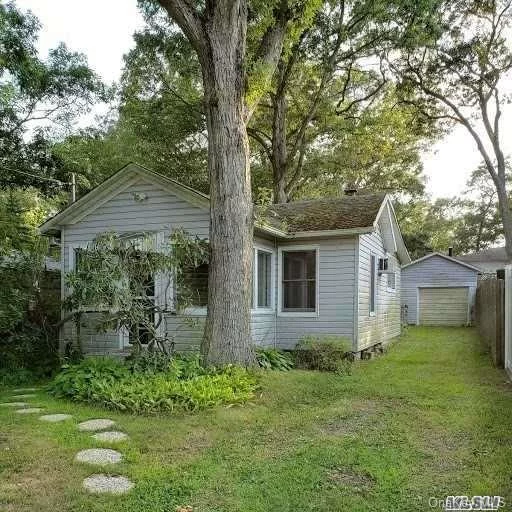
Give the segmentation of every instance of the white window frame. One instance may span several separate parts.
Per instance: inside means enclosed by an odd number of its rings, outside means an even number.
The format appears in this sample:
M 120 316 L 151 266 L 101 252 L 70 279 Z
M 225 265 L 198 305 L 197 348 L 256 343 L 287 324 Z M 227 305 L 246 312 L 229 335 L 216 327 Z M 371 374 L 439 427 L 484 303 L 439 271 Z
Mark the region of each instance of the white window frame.
M 396 271 L 391 272 L 393 273 L 387 274 L 386 275 L 386 283 L 387 291 L 391 293 L 396 293 Z M 389 286 L 389 276 L 392 275 L 394 276 L 394 287 Z
M 154 277 L 155 285 L 155 295 L 154 299 L 156 304 L 170 304 L 173 308 L 173 298 L 172 294 L 173 284 L 171 280 L 168 290 L 169 295 L 166 297 L 163 296 L 166 288 L 164 280 L 161 275 L 157 273 Z M 82 242 L 80 243 L 69 244 L 68 264 L 67 272 L 75 270 L 75 249 L 87 249 L 90 242 Z M 143 234 L 154 236 L 154 242 L 157 250 L 167 250 L 165 243 L 166 231 L 148 231 Z M 118 333 L 119 349 L 123 349 L 129 346 L 129 331 L 125 328 L 121 328 Z M 163 320 L 157 330 L 157 336 L 163 336 L 165 328 L 165 320 Z M 131 234 L 131 232 L 117 232 L 116 234 L 121 237 L 125 235 Z M 98 312 L 105 311 L 100 307 L 93 309 Z
M 368 305 L 369 311 L 369 316 L 372 317 L 376 316 L 377 306 L 377 301 L 378 293 L 377 295 L 378 283 L 378 277 L 379 279 L 378 270 L 378 255 L 372 252 L 369 256 L 369 263 L 370 271 L 368 287 L 369 289 L 369 301 Z M 373 288 L 372 285 L 372 257 L 373 259 L 373 267 L 374 279 Z M 373 304 L 374 310 L 371 309 L 372 303 L 372 293 L 373 295 Z
M 259 245 L 254 245 L 253 260 L 253 293 L 252 314 L 261 314 L 270 313 L 275 311 L 275 254 L 272 249 Z M 269 254 L 271 259 L 270 284 L 270 306 L 259 306 L 257 302 L 258 298 L 258 252 L 263 252 Z
M 207 306 L 197 306 L 192 305 L 185 307 L 179 314 L 179 315 L 184 316 L 206 316 L 207 314 Z M 175 285 L 173 289 L 175 294 L 177 291 Z M 174 309 L 176 313 L 176 308 L 174 308 Z M 175 300 L 175 295 L 174 298 Z
M 278 247 L 278 316 L 283 317 L 319 317 L 320 313 L 319 302 L 320 278 L 319 277 L 320 249 L 319 245 L 287 245 L 287 246 Z M 315 312 L 299 312 L 283 311 L 282 274 L 283 276 L 283 252 L 312 251 L 316 252 L 316 259 L 315 304 Z
M 390 253 L 386 253 L 385 258 L 389 259 L 388 260 L 388 273 L 384 274 L 386 275 L 386 287 L 388 292 L 392 293 L 396 293 L 397 285 L 396 280 L 397 282 L 397 276 L 396 267 L 394 263 L 394 259 Z M 390 287 L 389 284 L 389 275 L 392 273 L 394 276 L 394 287 Z

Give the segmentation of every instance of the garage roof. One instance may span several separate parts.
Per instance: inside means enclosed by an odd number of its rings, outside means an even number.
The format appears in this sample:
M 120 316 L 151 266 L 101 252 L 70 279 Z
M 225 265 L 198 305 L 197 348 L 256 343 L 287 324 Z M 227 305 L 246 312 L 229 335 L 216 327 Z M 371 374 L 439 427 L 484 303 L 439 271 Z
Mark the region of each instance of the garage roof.
M 438 252 L 434 252 L 413 261 L 412 262 L 402 266 L 402 269 L 408 267 L 412 266 L 435 256 L 440 257 L 457 264 L 470 269 L 476 272 L 480 272 L 481 270 L 471 265 L 449 256 Z

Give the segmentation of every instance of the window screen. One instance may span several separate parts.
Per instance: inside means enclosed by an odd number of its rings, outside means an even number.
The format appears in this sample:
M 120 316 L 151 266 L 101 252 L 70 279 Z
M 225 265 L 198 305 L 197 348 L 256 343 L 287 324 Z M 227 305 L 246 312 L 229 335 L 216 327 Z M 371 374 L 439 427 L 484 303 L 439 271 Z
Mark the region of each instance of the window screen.
M 315 250 L 309 250 L 307 251 L 283 251 L 282 256 L 282 310 L 290 312 L 316 312 L 316 259 L 317 255 Z

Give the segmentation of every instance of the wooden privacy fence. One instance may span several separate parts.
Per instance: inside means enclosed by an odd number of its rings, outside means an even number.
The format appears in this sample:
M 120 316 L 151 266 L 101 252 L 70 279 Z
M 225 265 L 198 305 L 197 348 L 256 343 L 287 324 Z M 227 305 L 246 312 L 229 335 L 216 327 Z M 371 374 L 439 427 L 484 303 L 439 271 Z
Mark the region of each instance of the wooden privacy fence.
M 494 365 L 501 368 L 504 367 L 505 335 L 505 281 L 498 279 L 488 279 L 479 281 L 476 292 L 475 315 L 476 325 L 478 329 L 480 337 L 485 346 L 489 349 Z
M 505 271 L 505 307 L 504 311 L 505 323 L 505 338 L 504 359 L 505 367 L 512 381 L 512 265 L 507 265 Z

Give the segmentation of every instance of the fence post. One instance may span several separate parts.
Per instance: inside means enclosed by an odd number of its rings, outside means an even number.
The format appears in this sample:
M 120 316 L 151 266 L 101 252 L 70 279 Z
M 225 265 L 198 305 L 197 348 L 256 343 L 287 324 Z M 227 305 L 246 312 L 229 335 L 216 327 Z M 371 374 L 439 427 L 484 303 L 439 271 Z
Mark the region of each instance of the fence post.
M 512 265 L 507 265 L 505 269 L 505 335 L 504 366 L 510 377 L 512 378 Z

